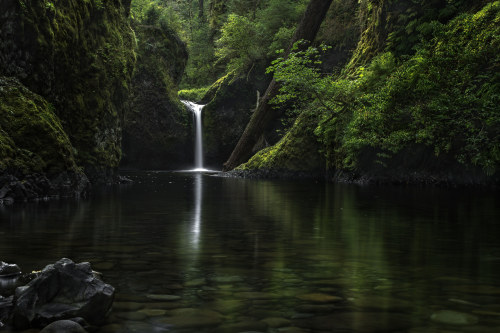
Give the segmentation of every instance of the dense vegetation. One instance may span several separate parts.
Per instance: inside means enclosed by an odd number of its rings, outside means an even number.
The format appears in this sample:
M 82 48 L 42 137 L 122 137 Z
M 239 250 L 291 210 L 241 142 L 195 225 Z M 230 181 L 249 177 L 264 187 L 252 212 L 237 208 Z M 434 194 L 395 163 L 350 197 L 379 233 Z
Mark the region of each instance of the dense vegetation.
M 191 163 L 191 119 L 178 98 L 204 101 L 205 156 L 212 167 L 219 168 L 230 155 L 251 119 L 262 104 L 262 97 L 273 77 L 280 90 L 270 101 L 275 117 L 262 125 L 262 132 L 253 147 L 253 158 L 238 168 L 244 172 L 271 175 L 317 174 L 337 179 L 409 182 L 498 183 L 500 159 L 499 1 L 433 0 L 333 0 L 315 40 L 290 43 L 311 0 L 125 0 L 113 2 L 94 0 L 80 2 L 4 0 L 0 30 L 0 175 L 13 175 L 21 181 L 34 174 L 42 174 L 52 181 L 68 171 L 81 190 L 89 177 L 92 182 L 107 181 L 114 176 L 119 165 L 147 168 L 174 168 Z M 1 177 L 0 189 L 10 179 Z
M 380 32 L 369 26 L 364 33 L 371 36 L 361 40 L 350 62 L 339 75 L 324 75 L 316 64 L 320 63 L 320 55 L 326 48 L 312 47 L 304 51 L 298 50 L 285 59 L 278 59 L 269 69 L 282 84 L 281 92 L 274 100 L 276 104 L 293 103 L 296 114 L 322 114 L 318 123 L 308 123 L 309 131 L 306 135 L 290 131 L 280 143 L 259 153 L 241 168 L 289 170 L 336 170 L 355 178 L 382 179 L 393 181 L 442 181 L 474 183 L 496 178 L 500 160 L 500 114 L 498 104 L 500 83 L 498 69 L 500 4 L 497 0 L 478 11 L 464 5 L 461 11 L 456 7 L 445 6 L 433 16 L 413 14 L 414 19 L 387 33 L 387 37 L 374 53 L 371 43 Z M 307 163 L 296 164 L 290 169 L 288 161 L 307 153 L 312 149 L 323 152 L 325 164 L 312 169 Z M 307 137 L 314 133 L 316 144 L 297 151 Z M 303 115 L 297 121 L 295 127 L 303 127 L 308 116 Z M 400 37 L 405 43 L 396 42 Z

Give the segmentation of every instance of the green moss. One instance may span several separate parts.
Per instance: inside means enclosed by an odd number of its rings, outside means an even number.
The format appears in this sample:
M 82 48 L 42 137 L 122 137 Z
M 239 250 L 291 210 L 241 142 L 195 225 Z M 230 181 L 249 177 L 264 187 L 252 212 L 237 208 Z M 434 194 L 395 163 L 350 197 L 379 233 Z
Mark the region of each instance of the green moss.
M 498 70 L 500 62 L 500 1 L 494 1 L 476 13 L 463 13 L 446 24 L 436 25 L 433 39 L 422 43 L 414 56 L 403 59 L 378 51 L 365 67 L 355 67 L 352 78 L 331 79 L 333 96 L 322 96 L 328 103 L 343 95 L 350 103 L 341 103 L 328 110 L 319 111 L 320 120 L 305 131 L 301 131 L 302 116 L 279 143 L 258 153 L 240 168 L 252 169 L 297 170 L 297 166 L 311 169 L 317 165 L 307 166 L 308 152 L 322 150 L 327 170 L 340 170 L 359 175 L 384 175 L 389 179 L 397 173 L 401 179 L 408 179 L 415 175 L 427 175 L 428 179 L 448 179 L 454 175 L 463 175 L 463 183 L 475 178 L 480 182 L 497 179 L 500 154 L 500 75 Z M 304 140 L 311 137 L 313 131 L 321 143 L 320 148 L 314 148 L 315 144 L 304 144 Z M 318 101 L 311 100 L 309 108 L 305 112 L 312 111 Z
M 498 68 L 500 61 L 499 51 L 500 47 L 500 2 L 496 1 L 474 14 L 464 13 L 435 31 L 436 37 L 421 47 L 413 57 L 394 66 L 390 54 L 380 54 L 366 69 L 358 68 L 358 77 L 354 83 L 358 88 L 354 97 L 355 101 L 349 105 L 347 115 L 342 118 L 325 115 L 325 120 L 317 131 L 326 149 L 330 169 L 372 170 L 381 166 L 390 169 L 406 165 L 408 171 L 420 171 L 433 166 L 435 172 L 444 173 L 444 165 L 451 170 L 471 170 L 482 169 L 485 175 L 493 175 L 500 164 L 500 114 L 498 110 L 500 91 Z M 389 72 L 380 73 L 380 68 L 387 68 Z
M 248 170 L 265 169 L 295 171 L 313 171 L 324 170 L 324 159 L 320 151 L 320 145 L 314 133 L 314 129 L 319 121 L 319 114 L 311 112 L 304 112 L 299 116 L 291 130 L 275 145 L 261 150 L 256 154 L 246 163 L 238 167 L 237 170 Z
M 68 134 L 76 152 L 76 158 L 79 164 L 99 169 L 112 169 L 118 165 L 121 155 L 121 122 L 124 112 L 128 107 L 128 98 L 131 78 L 135 61 L 135 38 L 128 21 L 127 10 L 120 1 L 101 1 L 95 0 L 66 2 L 25 0 L 24 5 L 12 1 L 6 4 L 6 15 L 2 18 L 10 28 L 0 32 L 2 38 L 0 52 L 5 55 L 0 62 L 0 72 L 17 77 L 31 90 L 39 94 L 52 103 L 64 129 Z
M 209 87 L 203 87 L 199 88 L 187 89 L 179 90 L 178 94 L 180 98 L 184 100 L 195 101 L 201 101 L 204 97 L 209 89 Z
M 58 118 L 55 114 L 51 105 L 43 98 L 31 92 L 16 80 L 11 78 L 0 77 L 0 170 L 12 170 L 23 175 L 36 172 L 40 173 L 55 174 L 59 172 L 77 169 L 71 144 Z
M 136 25 L 135 29 L 138 42 L 137 53 L 137 65 L 132 82 L 132 89 L 131 110 L 125 114 L 124 123 L 124 156 L 123 165 L 146 168 L 177 168 L 182 160 L 186 161 L 189 153 L 185 146 L 190 147 L 190 129 L 191 119 L 177 95 L 177 86 L 181 78 L 187 59 L 186 46 L 171 31 L 152 26 Z

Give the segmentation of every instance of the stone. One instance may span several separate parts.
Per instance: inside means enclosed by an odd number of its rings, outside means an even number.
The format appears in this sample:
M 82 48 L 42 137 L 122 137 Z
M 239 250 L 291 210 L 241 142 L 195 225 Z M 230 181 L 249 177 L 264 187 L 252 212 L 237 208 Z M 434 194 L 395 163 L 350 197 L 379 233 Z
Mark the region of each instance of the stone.
M 248 320 L 250 321 L 243 321 L 235 323 L 222 325 L 215 330 L 216 333 L 225 333 L 244 332 L 253 331 L 266 332 L 267 328 L 267 324 L 263 322 L 252 321 Z
M 141 309 L 145 307 L 145 305 L 144 303 L 132 302 L 116 302 L 113 304 L 113 308 L 114 310 L 125 311 L 133 311 Z
M 115 313 L 114 316 L 121 319 L 131 321 L 141 321 L 146 319 L 147 317 L 147 315 L 146 314 L 139 311 L 140 312 L 123 312 Z
M 63 258 L 54 264 L 48 265 L 43 269 L 37 277 L 25 286 L 16 288 L 12 318 L 15 329 L 25 329 L 31 327 L 43 327 L 55 321 L 77 317 L 81 317 L 92 325 L 98 325 L 104 320 L 111 308 L 114 296 L 114 288 L 100 280 L 92 270 L 88 262 L 76 264 L 69 259 Z
M 317 316 L 293 320 L 294 326 L 315 331 L 342 332 L 346 331 L 349 332 L 353 331 L 357 333 L 387 332 L 400 331 L 405 331 L 413 326 L 412 316 L 386 312 L 343 312 L 324 316 Z
M 393 310 L 395 311 L 408 310 L 413 307 L 413 303 L 411 302 L 395 298 L 383 296 L 373 295 L 361 295 L 358 297 L 356 297 L 350 300 L 350 303 L 355 306 L 363 309 L 367 309 L 381 311 Z
M 209 304 L 209 307 L 214 310 L 223 314 L 226 314 L 238 312 L 246 308 L 247 304 L 243 301 L 239 300 L 215 300 L 215 301 Z
M 262 292 L 240 292 L 235 294 L 236 297 L 247 299 L 255 300 L 259 300 L 272 299 L 277 297 L 277 295 L 272 293 Z
M 223 284 L 226 283 L 232 283 L 243 282 L 243 278 L 239 276 L 219 276 L 214 278 L 213 277 L 213 281 Z
M 278 328 L 288 326 L 291 324 L 290 320 L 284 318 L 274 317 L 270 317 L 262 320 L 261 321 L 267 324 L 269 327 L 274 328 Z
M 477 316 L 465 313 L 449 310 L 441 310 L 436 312 L 431 315 L 431 320 L 438 323 L 454 325 L 471 325 L 475 324 L 479 321 Z
M 463 293 L 476 294 L 493 295 L 497 296 L 500 295 L 500 287 L 485 285 L 458 285 L 456 286 L 448 286 L 447 285 L 446 290 L 458 292 Z
M 196 279 L 188 281 L 187 281 L 184 286 L 189 288 L 192 287 L 200 287 L 206 284 L 206 280 L 204 279 Z
M 308 301 L 316 303 L 329 303 L 338 302 L 344 300 L 340 297 L 326 294 L 318 293 L 313 293 L 309 294 L 305 294 L 296 296 L 297 298 L 302 300 L 304 301 Z
M 165 295 L 153 294 L 149 294 L 151 295 L 147 295 L 147 298 L 152 300 L 159 301 L 176 301 L 181 299 L 181 297 L 176 295 Z
M 0 261 L 0 278 L 7 277 L 9 277 L 21 274 L 21 270 L 18 265 L 14 264 L 9 264 L 2 261 Z
M 146 304 L 147 308 L 169 310 L 186 307 L 186 304 L 179 302 L 151 302 L 153 303 L 148 303 Z
M 39 332 L 41 333 L 87 333 L 87 332 L 81 325 L 74 321 L 70 320 L 60 320 L 52 322 Z
M 143 313 L 144 314 L 148 317 L 154 317 L 161 316 L 165 316 L 167 312 L 166 310 L 158 309 L 150 309 L 146 308 L 148 309 L 143 309 L 138 311 L 139 313 Z
M 216 326 L 222 323 L 223 318 L 221 314 L 214 311 L 201 309 L 189 308 L 182 308 L 180 309 L 176 309 L 168 312 L 169 317 L 165 317 L 158 320 L 162 323 L 177 328 L 198 328 Z
M 307 333 L 309 332 L 307 329 L 307 331 L 297 327 L 287 327 L 285 328 L 281 328 L 277 331 L 280 333 Z
M 307 313 L 329 313 L 339 309 L 338 308 L 338 307 L 334 305 L 330 304 L 303 304 L 305 305 L 300 305 L 295 308 L 296 312 Z

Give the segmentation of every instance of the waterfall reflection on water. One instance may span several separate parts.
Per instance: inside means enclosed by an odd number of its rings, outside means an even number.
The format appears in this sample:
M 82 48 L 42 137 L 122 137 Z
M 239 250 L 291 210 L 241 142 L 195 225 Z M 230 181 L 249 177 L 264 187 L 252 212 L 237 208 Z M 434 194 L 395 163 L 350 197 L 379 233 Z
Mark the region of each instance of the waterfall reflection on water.
M 202 214 L 202 198 L 203 178 L 202 174 L 199 173 L 194 175 L 194 205 L 190 236 L 191 234 L 191 244 L 194 250 L 198 250 L 200 238 L 200 233 Z

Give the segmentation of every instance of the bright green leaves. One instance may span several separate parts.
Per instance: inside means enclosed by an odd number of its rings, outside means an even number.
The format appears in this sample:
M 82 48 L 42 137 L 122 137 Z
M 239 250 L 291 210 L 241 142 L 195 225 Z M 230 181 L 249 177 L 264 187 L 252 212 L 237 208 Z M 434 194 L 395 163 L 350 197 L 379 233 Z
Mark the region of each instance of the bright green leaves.
M 260 42 L 262 40 L 261 31 L 258 26 L 247 17 L 231 14 L 228 18 L 227 22 L 223 25 L 221 32 L 221 37 L 216 41 L 217 48 L 215 54 L 219 61 L 227 63 L 227 72 L 234 71 L 239 72 L 247 70 L 255 61 L 262 58 L 265 52 Z

